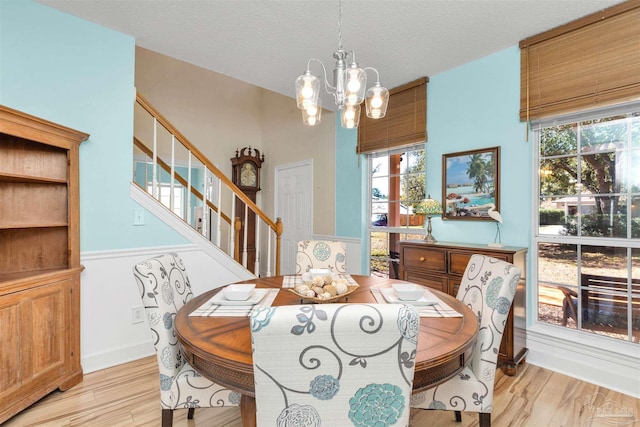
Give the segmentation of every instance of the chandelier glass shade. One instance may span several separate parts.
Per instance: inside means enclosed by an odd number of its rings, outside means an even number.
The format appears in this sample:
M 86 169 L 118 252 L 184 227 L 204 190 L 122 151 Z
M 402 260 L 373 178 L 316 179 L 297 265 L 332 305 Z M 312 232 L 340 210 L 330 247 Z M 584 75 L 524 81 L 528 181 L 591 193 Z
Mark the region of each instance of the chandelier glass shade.
M 336 61 L 333 71 L 333 84 L 329 83 L 325 66 L 318 58 L 309 58 L 306 71 L 296 79 L 295 83 L 297 107 L 302 111 L 304 124 L 311 126 L 320 123 L 319 114 L 315 120 L 309 120 L 310 117 L 315 117 L 315 111 L 321 110 L 319 94 L 320 90 L 320 78 L 311 74 L 310 67 L 312 62 L 318 62 L 321 66 L 323 73 L 325 90 L 329 94 L 333 95 L 334 101 L 340 112 L 342 128 L 356 128 L 359 123 L 361 104 L 365 101 L 367 118 L 378 119 L 385 117 L 389 98 L 389 91 L 380 85 L 378 70 L 371 67 L 362 68 L 357 64 L 354 51 L 347 53 L 342 47 L 341 31 L 342 9 L 340 2 L 339 13 L 339 48 L 332 54 Z M 367 89 L 367 71 L 373 71 L 376 75 L 376 81 L 373 86 Z

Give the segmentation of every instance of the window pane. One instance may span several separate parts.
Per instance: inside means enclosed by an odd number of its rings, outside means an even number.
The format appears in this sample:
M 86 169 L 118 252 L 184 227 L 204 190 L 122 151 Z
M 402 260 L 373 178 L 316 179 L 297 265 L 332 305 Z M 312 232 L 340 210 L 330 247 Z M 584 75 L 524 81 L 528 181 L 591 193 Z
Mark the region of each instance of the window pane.
M 559 157 L 561 158 L 544 159 L 541 164 L 540 171 L 540 195 L 545 196 L 574 194 L 577 192 L 577 161 L 576 157 Z
M 577 266 L 577 246 L 570 244 L 540 243 L 538 246 L 538 274 L 539 282 L 552 285 L 559 284 L 574 286 L 578 283 Z
M 623 335 L 627 335 L 628 319 L 628 284 L 627 249 L 584 245 L 582 249 L 581 296 L 583 328 L 597 332 Z
M 631 119 L 630 127 L 632 127 L 631 134 L 632 147 L 636 148 L 640 147 L 640 113 L 635 113 Z
M 631 191 L 635 193 L 640 192 L 640 173 L 637 172 L 640 171 L 640 150 L 635 149 L 631 151 L 631 161 L 628 173 L 629 173 L 629 181 L 628 185 Z M 640 122 L 638 126 L 640 129 Z M 630 171 L 636 172 L 634 173 Z
M 389 267 L 388 257 L 389 251 L 389 234 L 384 232 L 370 232 L 371 244 L 371 261 L 370 265 L 371 275 L 383 277 L 388 277 Z
M 577 126 L 573 124 L 546 128 L 542 129 L 541 136 L 541 148 L 540 152 L 543 157 L 561 154 L 571 154 L 577 152 L 577 141 L 576 130 Z
M 557 199 L 554 197 L 542 197 L 540 201 L 539 218 L 539 234 L 550 235 L 555 235 L 566 234 L 566 229 L 565 224 L 566 220 L 566 216 L 569 212 L 569 207 L 567 203 L 561 199 Z
M 577 245 L 571 245 L 547 243 L 538 244 L 538 277 L 539 281 L 538 292 L 539 305 L 538 310 L 538 319 L 543 322 L 576 328 L 576 321 L 569 322 L 571 317 L 564 318 L 565 312 L 568 317 L 569 311 L 563 310 L 565 293 L 575 292 L 577 281 Z
M 374 177 L 371 181 L 372 197 L 379 199 L 387 199 L 389 195 L 388 187 L 389 177 Z
M 623 116 L 617 116 L 608 118 L 596 120 L 581 122 L 580 127 L 580 138 L 581 152 L 609 151 L 626 147 L 627 129 L 627 119 Z
M 591 212 L 587 214 L 583 214 L 581 220 L 581 232 L 583 236 L 590 237 L 614 237 L 627 238 L 627 232 L 626 197 L 614 196 L 604 196 L 598 195 L 592 198 L 595 203 Z M 599 211 L 604 213 L 597 213 Z
M 610 193 L 619 192 L 622 186 L 622 180 L 624 177 L 624 161 L 620 161 L 618 168 L 617 152 L 608 152 L 582 156 L 580 187 L 582 192 L 591 193 Z M 623 173 L 618 177 L 616 170 Z

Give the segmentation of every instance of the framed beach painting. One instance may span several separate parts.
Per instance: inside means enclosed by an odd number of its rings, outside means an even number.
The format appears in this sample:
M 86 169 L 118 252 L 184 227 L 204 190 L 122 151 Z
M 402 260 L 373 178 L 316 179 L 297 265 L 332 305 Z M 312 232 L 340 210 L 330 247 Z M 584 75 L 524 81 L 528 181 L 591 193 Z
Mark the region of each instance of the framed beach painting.
M 443 219 L 464 220 L 493 220 L 489 215 L 490 210 L 500 211 L 499 184 L 499 162 L 500 146 L 488 148 L 448 154 L 443 154 L 442 179 L 442 191 Z

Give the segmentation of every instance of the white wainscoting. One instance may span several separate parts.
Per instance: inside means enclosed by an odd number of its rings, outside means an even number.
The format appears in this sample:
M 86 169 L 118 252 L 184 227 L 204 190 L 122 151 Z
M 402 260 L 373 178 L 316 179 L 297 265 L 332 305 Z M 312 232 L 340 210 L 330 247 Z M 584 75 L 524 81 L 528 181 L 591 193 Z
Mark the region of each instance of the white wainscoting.
M 142 306 L 138 289 L 132 271 L 133 266 L 144 259 L 168 252 L 177 252 L 184 261 L 189 277 L 192 289 L 195 295 L 226 284 L 254 277 L 251 273 L 238 267 L 224 253 L 205 252 L 197 245 L 188 245 L 146 248 L 111 251 L 85 252 L 81 254 L 81 261 L 85 268 L 81 276 L 81 361 L 85 373 L 113 366 L 154 354 L 150 331 L 146 319 L 140 323 L 132 324 L 132 308 Z

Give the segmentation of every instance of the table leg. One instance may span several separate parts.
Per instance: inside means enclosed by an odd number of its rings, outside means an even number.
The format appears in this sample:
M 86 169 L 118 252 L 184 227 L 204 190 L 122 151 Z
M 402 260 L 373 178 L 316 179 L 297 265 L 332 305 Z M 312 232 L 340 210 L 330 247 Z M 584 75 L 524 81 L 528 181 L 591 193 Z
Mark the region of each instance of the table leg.
M 240 403 L 241 416 L 242 422 L 243 427 L 257 427 L 256 414 L 256 405 L 255 398 L 247 395 L 242 395 Z

